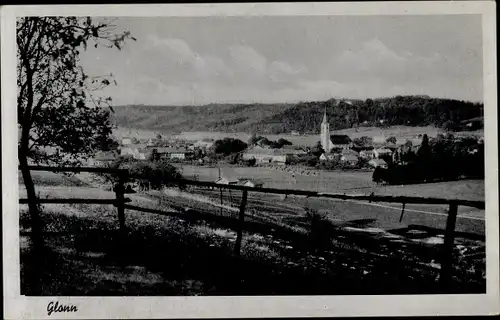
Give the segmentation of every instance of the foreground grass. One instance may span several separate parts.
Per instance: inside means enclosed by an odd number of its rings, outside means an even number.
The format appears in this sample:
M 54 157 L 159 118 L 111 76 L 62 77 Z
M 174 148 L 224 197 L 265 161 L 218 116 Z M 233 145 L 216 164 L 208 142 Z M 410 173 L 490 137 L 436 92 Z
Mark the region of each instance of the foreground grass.
M 192 224 L 175 218 L 129 213 L 127 217 L 128 232 L 125 236 L 118 233 L 114 213 L 108 207 L 89 205 L 85 206 L 70 206 L 57 209 L 47 206 L 44 213 L 44 223 L 46 227 L 46 250 L 38 256 L 34 255 L 28 238 L 23 237 L 25 245 L 21 248 L 21 294 L 31 295 L 37 292 L 42 295 L 297 295 L 324 294 L 383 294 L 440 293 L 441 289 L 437 285 L 438 270 L 420 263 L 418 257 L 423 255 L 414 247 L 399 244 L 399 250 L 389 243 L 361 237 L 340 235 L 334 242 L 334 246 L 318 249 L 302 238 L 285 241 L 276 237 L 253 234 L 245 234 L 241 256 L 236 256 L 232 252 L 236 234 L 229 230 L 206 224 Z M 471 264 L 468 271 L 458 270 L 453 288 L 448 292 L 485 292 L 484 280 L 478 267 Z M 27 216 L 23 210 L 21 217 L 21 230 L 30 231 Z

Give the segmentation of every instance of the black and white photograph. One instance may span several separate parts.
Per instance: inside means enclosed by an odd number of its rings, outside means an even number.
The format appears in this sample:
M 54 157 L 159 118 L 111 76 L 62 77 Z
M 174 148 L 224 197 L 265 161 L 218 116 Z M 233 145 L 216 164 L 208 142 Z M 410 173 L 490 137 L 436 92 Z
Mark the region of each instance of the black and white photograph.
M 11 7 L 2 9 L 2 158 L 4 261 L 10 261 L 4 273 L 4 282 L 12 288 L 9 318 L 77 318 L 184 317 L 179 310 L 189 309 L 188 316 L 277 316 L 289 314 L 279 302 L 300 311 L 291 315 L 398 315 L 398 306 L 423 314 L 452 314 L 474 303 L 477 314 L 500 313 L 498 286 L 498 209 L 496 57 L 494 2 L 455 3 L 365 3 L 359 3 L 266 4 L 70 6 Z M 392 305 L 391 311 L 381 311 L 380 303 Z M 244 308 L 245 298 L 253 303 Z

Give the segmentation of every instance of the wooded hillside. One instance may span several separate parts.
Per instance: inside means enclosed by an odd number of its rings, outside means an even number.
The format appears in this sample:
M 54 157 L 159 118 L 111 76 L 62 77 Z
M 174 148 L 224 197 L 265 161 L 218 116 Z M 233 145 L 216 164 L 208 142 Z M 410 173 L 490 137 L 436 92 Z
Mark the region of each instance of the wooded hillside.
M 114 120 L 116 125 L 124 127 L 172 132 L 193 131 L 252 132 L 275 134 L 296 131 L 303 133 L 318 133 L 325 109 L 326 107 L 331 129 L 336 130 L 358 126 L 382 126 L 393 125 L 424 126 L 431 125 L 452 130 L 458 130 L 462 121 L 483 116 L 483 104 L 449 99 L 441 99 L 422 96 L 397 96 L 389 98 L 358 100 L 349 100 L 349 103 L 334 99 L 324 101 L 283 104 L 213 104 L 201 106 L 153 106 L 135 105 L 115 107 Z

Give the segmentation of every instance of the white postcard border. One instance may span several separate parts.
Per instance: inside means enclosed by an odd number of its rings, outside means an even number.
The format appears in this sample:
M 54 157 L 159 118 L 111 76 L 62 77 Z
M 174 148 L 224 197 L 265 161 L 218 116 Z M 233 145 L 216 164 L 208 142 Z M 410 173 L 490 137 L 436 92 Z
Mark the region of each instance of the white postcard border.
M 4 314 L 5 319 L 27 319 L 70 318 L 74 319 L 99 318 L 113 319 L 146 318 L 190 318 L 195 317 L 212 318 L 240 317 L 381 316 L 484 315 L 500 313 L 499 270 L 498 164 L 497 122 L 495 2 L 490 1 L 473 1 L 455 2 L 441 1 L 435 2 L 304 3 L 217 4 L 121 5 L 89 6 L 31 6 L 3 7 L 1 12 L 2 74 L 2 192 L 3 202 Z M 132 16 L 167 16 L 260 15 L 375 15 L 407 14 L 416 15 L 441 14 L 481 14 L 483 18 L 483 48 L 486 162 L 486 204 L 487 294 L 469 295 L 410 295 L 388 296 L 304 296 L 284 297 L 276 296 L 254 297 L 44 297 L 26 297 L 20 295 L 18 198 L 17 167 L 17 127 L 15 102 L 17 89 L 14 80 L 16 76 L 15 17 L 25 15 Z M 79 312 L 47 316 L 47 303 L 56 300 L 60 303 L 77 305 Z

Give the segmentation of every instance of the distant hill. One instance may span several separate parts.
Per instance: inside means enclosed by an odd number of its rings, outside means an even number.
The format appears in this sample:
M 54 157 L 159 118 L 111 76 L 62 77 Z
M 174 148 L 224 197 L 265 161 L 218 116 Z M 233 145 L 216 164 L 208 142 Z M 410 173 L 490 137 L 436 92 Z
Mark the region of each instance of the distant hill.
M 318 133 L 326 106 L 329 121 L 332 130 L 338 130 L 360 125 L 372 126 L 377 125 L 398 125 L 421 126 L 433 125 L 437 127 L 457 128 L 463 120 L 483 116 L 483 104 L 456 100 L 432 98 L 424 96 L 397 96 L 389 98 L 344 101 L 333 99 L 325 101 L 276 104 L 212 104 L 201 106 L 152 106 L 138 105 L 118 106 L 114 107 L 115 113 L 111 115 L 116 126 L 131 128 L 152 130 L 164 132 L 200 131 L 251 132 L 274 134 L 296 131 L 303 133 Z

